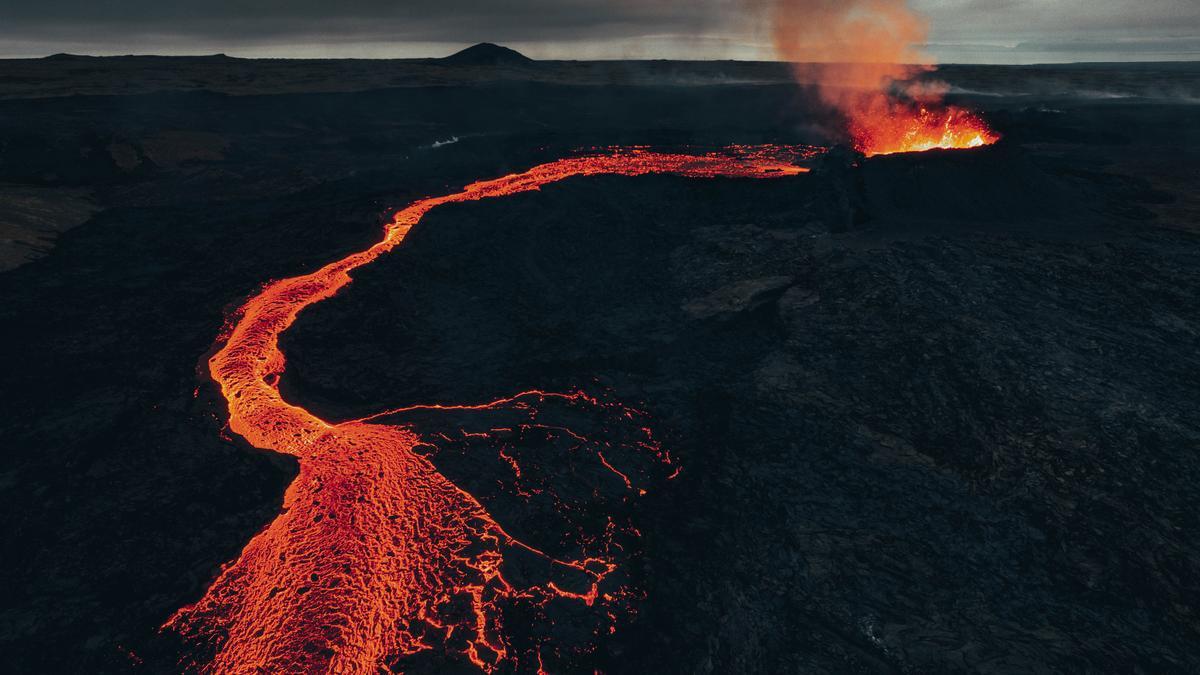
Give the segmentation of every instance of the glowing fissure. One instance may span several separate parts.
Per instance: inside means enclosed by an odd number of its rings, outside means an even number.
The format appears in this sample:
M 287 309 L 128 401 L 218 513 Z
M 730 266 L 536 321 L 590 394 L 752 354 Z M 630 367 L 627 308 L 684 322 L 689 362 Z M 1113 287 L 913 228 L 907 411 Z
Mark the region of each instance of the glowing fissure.
M 471 184 L 452 194 L 419 200 L 396 214 L 378 243 L 309 274 L 268 283 L 232 316 L 208 368 L 228 404 L 229 428 L 255 447 L 297 457 L 300 471 L 285 493 L 282 513 L 247 544 L 237 560 L 227 564 L 199 601 L 181 609 L 163 626 L 181 633 L 200 655 L 182 665 L 185 669 L 216 673 L 377 673 L 401 657 L 436 648 L 468 660 L 482 671 L 544 669 L 543 657 L 561 654 L 548 636 L 535 650 L 512 650 L 503 625 L 504 604 L 518 600 L 538 607 L 551 602 L 574 602 L 602 611 L 606 625 L 595 628 L 597 636 L 613 632 L 635 595 L 630 589 L 605 583 L 618 567 L 621 548 L 614 538 L 618 530 L 635 537 L 637 530 L 609 519 L 600 537 L 583 539 L 579 557 L 555 558 L 509 535 L 476 498 L 444 477 L 420 449 L 453 440 L 442 434 L 423 435 L 411 425 L 388 425 L 382 419 L 403 413 L 462 414 L 467 411 L 510 409 L 528 413 L 518 432 L 556 434 L 584 447 L 589 441 L 568 429 L 536 424 L 536 408 L 550 400 L 563 405 L 608 408 L 635 432 L 633 444 L 657 462 L 671 462 L 651 435 L 642 413 L 580 393 L 528 392 L 486 405 L 416 406 L 335 424 L 283 399 L 277 385 L 286 363 L 278 339 L 303 309 L 334 295 L 352 281 L 348 273 L 395 248 L 430 210 L 440 205 L 514 195 L 574 176 L 670 174 L 694 178 L 765 178 L 797 175 L 808 171 L 794 162 L 815 155 L 815 148 L 752 145 L 703 154 L 665 153 L 642 148 L 614 149 L 547 163 L 521 173 Z M 519 556 L 544 563 L 545 580 L 516 580 L 506 573 L 506 562 Z M 594 458 L 622 490 L 635 496 L 645 491 L 596 448 Z M 523 480 L 519 462 L 501 449 L 517 481 Z

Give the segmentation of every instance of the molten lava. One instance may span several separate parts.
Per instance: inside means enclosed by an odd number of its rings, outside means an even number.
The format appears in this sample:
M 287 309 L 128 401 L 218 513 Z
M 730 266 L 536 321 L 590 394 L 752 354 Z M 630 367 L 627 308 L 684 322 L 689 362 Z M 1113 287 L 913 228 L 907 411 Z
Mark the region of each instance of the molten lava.
M 906 101 L 880 100 L 873 111 L 852 117 L 849 122 L 849 131 L 855 148 L 867 156 L 912 152 L 920 152 L 937 149 L 967 149 L 994 144 L 1000 137 L 975 113 L 957 106 L 947 105 L 937 102 L 929 104 Z
M 617 464 L 618 445 L 639 451 L 658 464 L 671 462 L 651 436 L 642 413 L 580 393 L 529 392 L 487 405 L 411 407 L 335 424 L 283 399 L 277 385 L 286 365 L 278 340 L 303 309 L 335 295 L 351 281 L 350 272 L 394 249 L 430 210 L 440 205 L 514 195 L 575 176 L 669 174 L 695 178 L 771 178 L 807 172 L 794 162 L 816 154 L 812 148 L 753 146 L 695 155 L 623 148 L 556 161 L 497 179 L 477 182 L 449 195 L 419 200 L 396 214 L 378 243 L 305 275 L 271 282 L 246 301 L 232 319 L 208 368 L 228 404 L 229 427 L 255 447 L 297 457 L 300 472 L 285 493 L 282 513 L 248 543 L 238 559 L 226 565 L 199 602 L 181 609 L 165 624 L 191 641 L 198 655 L 182 667 L 212 673 L 377 673 L 406 656 L 437 649 L 486 671 L 543 669 L 545 657 L 560 659 L 595 648 L 558 645 L 552 635 L 515 647 L 503 625 L 511 606 L 520 605 L 528 625 L 543 625 L 548 605 L 573 602 L 601 617 L 594 635 L 611 634 L 637 594 L 616 582 L 624 539 L 637 534 L 631 524 L 608 517 L 600 533 L 580 535 L 569 542 L 571 555 L 551 555 L 512 536 L 475 497 L 441 474 L 430 459 L 431 448 L 450 452 L 477 437 L 508 439 L 498 454 L 511 468 L 516 494 L 523 499 L 549 491 L 523 462 L 522 446 L 540 439 L 561 439 L 579 462 L 606 476 L 604 488 L 632 499 L 644 493 L 629 461 Z M 594 410 L 632 428 L 627 440 L 591 439 L 568 427 L 540 423 L 537 411 L 548 402 Z M 420 422 L 389 424 L 384 421 L 412 414 L 456 415 L 500 411 L 516 418 L 506 426 L 455 434 L 422 434 Z M 590 494 L 549 496 L 559 510 L 579 510 Z

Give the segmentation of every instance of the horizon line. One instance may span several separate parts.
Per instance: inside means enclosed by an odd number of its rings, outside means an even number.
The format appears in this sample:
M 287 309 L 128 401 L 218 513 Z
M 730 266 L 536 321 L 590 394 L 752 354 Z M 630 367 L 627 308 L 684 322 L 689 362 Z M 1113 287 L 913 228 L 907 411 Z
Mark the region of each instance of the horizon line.
M 236 56 L 221 52 L 186 54 L 129 53 L 121 54 L 91 54 L 72 52 L 56 52 L 40 56 L 0 56 L 0 61 L 39 61 L 62 57 L 96 59 L 153 58 L 168 59 L 185 59 L 220 58 L 244 61 L 358 61 L 435 62 L 444 60 L 453 55 L 439 56 L 378 57 L 306 56 Z M 801 65 L 810 66 L 882 64 L 885 62 L 855 61 L 795 62 L 780 60 L 723 58 L 706 59 L 702 58 L 625 58 L 617 57 L 578 59 L 536 59 L 528 57 L 532 63 L 608 63 L 633 62 L 652 63 L 665 62 L 688 63 L 736 63 L 766 65 Z M 1026 63 L 1007 63 L 951 61 L 927 63 L 886 64 L 916 67 L 929 66 L 968 66 L 1023 67 L 1061 65 L 1150 64 L 1173 64 L 1200 63 L 1200 53 L 1194 59 L 1169 59 L 1042 61 Z

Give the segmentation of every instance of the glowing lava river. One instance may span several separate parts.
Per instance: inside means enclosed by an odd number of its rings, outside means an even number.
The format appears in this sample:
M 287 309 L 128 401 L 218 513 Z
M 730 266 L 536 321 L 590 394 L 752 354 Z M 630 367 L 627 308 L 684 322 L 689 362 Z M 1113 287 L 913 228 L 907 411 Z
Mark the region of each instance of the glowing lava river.
M 236 560 L 226 565 L 200 601 L 179 610 L 163 627 L 180 633 L 192 647 L 183 669 L 215 673 L 369 673 L 406 669 L 405 659 L 430 651 L 486 672 L 540 672 L 570 665 L 572 654 L 586 654 L 629 613 L 637 594 L 620 579 L 621 558 L 636 528 L 618 518 L 606 517 L 596 532 L 579 534 L 554 552 L 529 546 L 496 521 L 477 498 L 442 474 L 430 458 L 432 448 L 463 443 L 473 436 L 565 439 L 574 462 L 587 462 L 609 480 L 627 501 L 645 493 L 634 481 L 640 476 L 613 458 L 634 451 L 658 466 L 671 463 L 636 410 L 580 392 L 559 394 L 528 392 L 487 405 L 418 406 L 334 424 L 283 398 L 277 385 L 286 365 L 278 341 L 303 309 L 335 295 L 352 281 L 349 273 L 394 249 L 429 211 L 437 206 L 514 195 L 575 176 L 669 174 L 693 178 L 775 178 L 808 172 L 795 162 L 814 156 L 815 148 L 754 145 L 701 154 L 675 154 L 639 148 L 611 150 L 549 162 L 520 173 L 468 185 L 456 193 L 420 200 L 395 214 L 380 242 L 305 275 L 270 282 L 232 315 L 208 368 L 228 404 L 229 428 L 256 448 L 297 457 L 300 472 L 285 493 L 282 513 L 250 541 Z M 505 412 L 518 421 L 508 427 L 477 433 L 424 433 L 419 423 L 387 423 L 406 414 L 461 415 L 473 411 Z M 539 423 L 539 407 L 555 405 L 581 416 L 613 420 L 630 428 L 627 438 L 590 438 L 566 426 Z M 571 604 L 566 616 L 592 622 L 581 631 L 559 630 L 552 605 Z M 499 450 L 516 480 L 522 478 L 521 451 L 510 441 Z M 582 508 L 567 495 L 549 496 L 559 511 Z M 540 635 L 514 642 L 505 622 Z M 526 497 L 545 491 L 533 482 L 517 491 Z

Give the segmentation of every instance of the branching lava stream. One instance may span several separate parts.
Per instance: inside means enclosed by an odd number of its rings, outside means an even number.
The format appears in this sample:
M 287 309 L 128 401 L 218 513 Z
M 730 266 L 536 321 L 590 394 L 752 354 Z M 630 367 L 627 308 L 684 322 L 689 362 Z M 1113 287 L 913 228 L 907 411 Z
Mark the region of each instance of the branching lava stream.
M 551 556 L 510 535 L 473 496 L 440 473 L 423 450 L 453 439 L 421 432 L 419 424 L 387 424 L 400 410 L 335 425 L 282 398 L 277 384 L 286 364 L 278 340 L 303 309 L 335 295 L 351 281 L 350 272 L 392 250 L 430 210 L 440 205 L 514 195 L 575 176 L 669 174 L 695 178 L 771 178 L 807 172 L 795 163 L 816 153 L 808 147 L 752 146 L 700 154 L 675 154 L 639 148 L 609 150 L 547 163 L 524 172 L 471 184 L 452 194 L 419 200 L 396 214 L 378 243 L 305 275 L 271 282 L 249 299 L 233 317 L 208 368 L 228 404 L 229 428 L 255 447 L 297 457 L 300 473 L 286 491 L 282 513 L 248 543 L 237 560 L 227 564 L 199 602 L 179 610 L 164 627 L 180 632 L 195 648 L 184 669 L 216 673 L 371 673 L 398 666 L 398 658 L 438 649 L 488 672 L 552 668 L 542 657 L 562 655 L 550 636 L 538 641 L 535 648 L 513 648 L 503 626 L 506 603 L 521 601 L 534 608 L 567 601 L 598 611 L 606 624 L 587 631 L 599 635 L 613 632 L 635 594 L 628 588 L 607 583 L 619 567 L 621 548 L 613 539 L 615 530 L 636 531 L 609 518 L 602 536 L 581 541 L 574 556 Z M 417 406 L 428 414 L 509 408 L 533 420 L 538 406 L 552 400 L 565 405 L 607 408 L 644 436 L 632 442 L 657 462 L 670 462 L 636 412 L 579 392 L 567 394 L 528 392 L 496 403 L 476 406 Z M 644 491 L 604 453 L 606 447 L 566 428 L 540 427 L 590 449 L 589 459 L 633 498 Z M 510 563 L 517 558 L 540 561 L 543 578 L 508 573 Z M 517 458 L 500 450 L 518 478 L 522 475 Z

